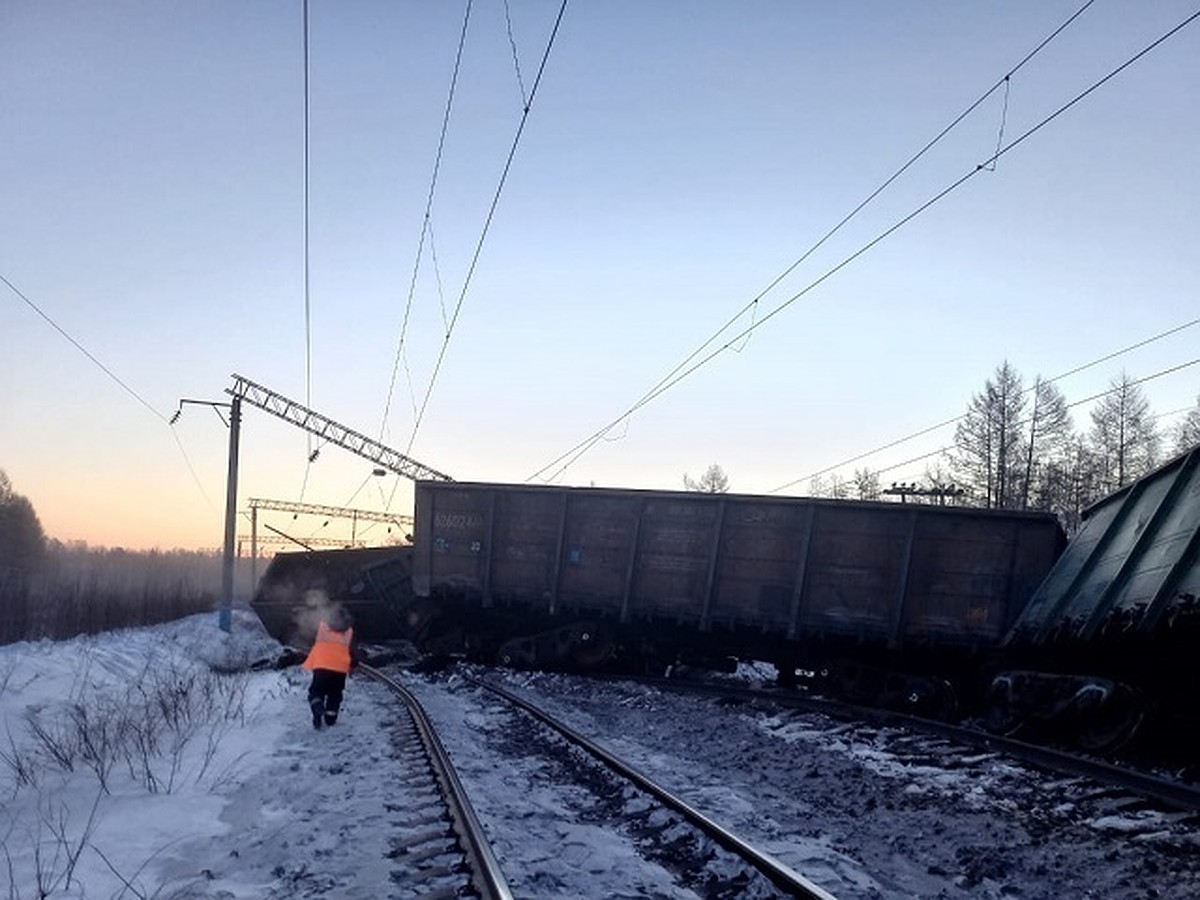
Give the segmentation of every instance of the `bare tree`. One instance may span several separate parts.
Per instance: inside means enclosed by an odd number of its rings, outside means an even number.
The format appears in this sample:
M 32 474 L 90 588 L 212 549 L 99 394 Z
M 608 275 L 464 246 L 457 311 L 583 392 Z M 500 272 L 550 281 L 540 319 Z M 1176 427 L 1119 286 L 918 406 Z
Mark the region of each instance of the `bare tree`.
M 1091 413 L 1092 427 L 1089 436 L 1089 443 L 1100 467 L 1102 490 L 1113 491 L 1137 479 L 1156 465 L 1159 453 L 1160 439 L 1155 428 L 1148 401 L 1137 382 L 1124 371 L 1110 383 L 1110 389 L 1100 400 Z
M 1051 509 L 1053 492 L 1047 480 L 1058 481 L 1053 475 L 1056 469 L 1061 469 L 1068 455 L 1073 437 L 1073 425 L 1064 396 L 1052 382 L 1043 381 L 1039 376 L 1032 390 L 1032 408 L 1027 424 L 1026 455 L 1022 483 L 1022 508 Z
M 1022 485 L 1021 475 L 1026 459 L 1021 424 L 1025 401 L 1021 375 L 1005 360 L 986 382 L 982 391 L 973 396 L 966 414 L 956 427 L 953 464 L 959 483 L 987 508 L 1016 508 L 1021 505 Z
M 1190 410 L 1185 417 L 1175 428 L 1173 434 L 1174 440 L 1173 449 L 1175 453 L 1183 453 L 1200 444 L 1200 395 L 1198 395 L 1195 407 Z
M 720 465 L 713 463 L 698 480 L 693 480 L 689 475 L 684 474 L 683 479 L 685 488 L 690 491 L 709 493 L 725 493 L 729 491 L 730 485 L 728 477 Z
M 848 499 L 855 490 L 854 484 L 848 481 L 836 471 L 827 475 L 816 475 L 810 478 L 807 496 L 815 498 Z
M 1060 459 L 1051 459 L 1039 472 L 1031 499 L 1031 507 L 1056 513 L 1068 536 L 1076 533 L 1081 525 L 1083 511 L 1104 494 L 1102 470 L 1099 460 L 1084 436 L 1073 436 Z
M 852 479 L 852 483 L 859 499 L 866 501 L 875 501 L 880 499 L 881 488 L 878 473 L 872 472 L 868 469 L 855 469 Z
M 851 493 L 851 484 L 845 480 L 843 476 L 835 472 L 830 475 L 828 482 L 828 491 L 827 496 L 833 499 L 843 500 L 848 499 Z

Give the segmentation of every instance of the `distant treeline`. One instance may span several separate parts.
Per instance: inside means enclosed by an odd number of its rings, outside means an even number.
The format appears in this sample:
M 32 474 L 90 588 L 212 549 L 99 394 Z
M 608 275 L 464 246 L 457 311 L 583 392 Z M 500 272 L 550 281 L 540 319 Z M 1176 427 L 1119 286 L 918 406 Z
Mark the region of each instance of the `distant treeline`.
M 0 643 L 43 638 L 57 639 L 173 620 L 187 615 L 217 609 L 221 585 L 221 556 L 209 552 L 106 549 L 49 541 L 35 566 L 0 566 Z
M 0 469 L 0 644 L 45 638 L 58 639 L 128 627 L 150 625 L 217 608 L 221 594 L 221 553 L 211 551 L 161 550 L 140 551 L 91 547 L 81 542 L 66 544 L 46 538 L 30 501 L 14 491 L 6 474 Z M 235 594 L 244 597 L 249 588 L 249 560 L 239 560 L 235 578 Z

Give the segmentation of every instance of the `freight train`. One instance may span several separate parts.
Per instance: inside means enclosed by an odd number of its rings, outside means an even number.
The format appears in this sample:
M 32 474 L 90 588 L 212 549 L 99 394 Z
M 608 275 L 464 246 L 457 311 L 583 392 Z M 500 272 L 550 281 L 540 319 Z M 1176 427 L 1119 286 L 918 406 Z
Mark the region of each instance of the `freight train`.
M 1069 730 L 1077 742 L 1098 750 L 1120 745 L 1141 729 L 1144 743 L 1174 747 L 1190 762 L 1200 762 L 1200 745 L 1195 726 L 1196 697 L 1200 694 L 1200 453 L 1200 445 L 1093 505 L 1086 513 L 1084 524 L 1033 595 L 998 650 L 1009 668 L 991 681 L 987 706 L 992 728 Z
M 270 631 L 286 643 L 304 644 L 325 602 L 340 602 L 353 615 L 364 640 L 409 639 L 427 654 L 456 655 L 508 666 L 589 670 L 658 672 L 682 666 L 722 669 L 750 659 L 774 663 L 785 685 L 804 677 L 810 685 L 848 699 L 945 717 L 978 699 L 977 674 L 983 655 L 999 645 L 1062 550 L 1065 536 L 1053 515 L 956 507 L 698 493 L 421 481 L 416 486 L 414 545 L 400 548 L 279 554 L 264 576 L 254 606 Z
M 1196 627 L 1200 479 L 1194 450 L 1094 506 L 1070 544 L 1053 515 L 947 506 L 720 494 L 430 481 L 417 481 L 413 545 L 366 551 L 279 554 L 264 576 L 253 605 L 273 635 L 300 644 L 317 603 L 333 601 L 348 606 L 365 640 L 407 639 L 428 655 L 458 655 L 507 666 L 604 671 L 661 671 L 681 666 L 730 667 L 742 660 L 773 662 L 781 681 L 858 702 L 940 717 L 979 716 L 998 731 L 1049 730 L 1101 751 L 1130 739 L 1149 708 L 1187 709 L 1196 681 L 1189 652 Z
M 452 483 L 423 483 L 417 486 L 413 586 L 416 595 L 435 599 L 432 612 L 451 605 L 473 623 L 472 639 L 479 650 L 507 665 L 717 666 L 729 660 L 772 661 L 787 683 L 797 671 L 816 672 L 840 695 L 888 703 L 906 696 L 917 710 L 948 711 L 956 704 L 953 673 L 973 664 L 980 649 L 998 644 L 1062 549 L 1063 535 L 1053 516 L 909 504 L 854 502 L 740 495 Z

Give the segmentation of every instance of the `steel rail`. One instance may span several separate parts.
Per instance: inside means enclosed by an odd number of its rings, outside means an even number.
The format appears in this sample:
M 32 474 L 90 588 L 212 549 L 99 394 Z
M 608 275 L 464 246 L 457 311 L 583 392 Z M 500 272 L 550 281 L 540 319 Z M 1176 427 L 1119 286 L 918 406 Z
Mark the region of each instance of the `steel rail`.
M 1196 786 L 1170 780 L 1144 772 L 1062 750 L 938 721 L 896 713 L 886 714 L 889 721 L 905 724 L 944 738 L 958 741 L 980 749 L 1003 753 L 1060 774 L 1091 778 L 1107 785 L 1119 787 L 1143 797 L 1183 811 L 1200 812 L 1200 791 Z
M 789 896 L 811 900 L 837 900 L 833 895 L 811 882 L 771 856 L 760 851 L 710 819 L 603 748 L 531 703 L 496 685 L 474 678 L 467 678 L 471 682 L 503 698 L 561 734 L 623 777 L 631 781 L 681 816 L 720 845 L 747 861 L 765 877 Z
M 435 729 L 416 697 L 406 688 L 379 670 L 367 664 L 360 664 L 359 669 L 392 691 L 403 701 L 411 716 L 428 754 L 450 811 L 453 828 L 467 857 L 472 872 L 476 876 L 473 881 L 483 900 L 513 900 L 513 896 L 487 839 L 486 835 Z
M 1200 812 L 1200 787 L 1047 746 L 984 732 L 974 728 L 877 708 L 860 706 L 835 700 L 750 688 L 691 684 L 665 679 L 627 678 L 653 684 L 658 688 L 683 693 L 734 697 L 752 702 L 766 702 L 789 708 L 818 712 L 847 720 L 908 727 L 984 750 L 1003 754 L 1063 775 L 1091 778 L 1110 786 L 1120 787 L 1145 798 L 1185 812 Z

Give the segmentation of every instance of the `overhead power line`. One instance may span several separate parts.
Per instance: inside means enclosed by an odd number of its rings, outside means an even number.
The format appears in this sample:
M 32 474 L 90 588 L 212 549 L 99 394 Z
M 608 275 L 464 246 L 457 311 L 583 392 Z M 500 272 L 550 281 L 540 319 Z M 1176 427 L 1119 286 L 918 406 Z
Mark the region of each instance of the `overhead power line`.
M 384 441 L 393 397 L 395 382 L 404 352 L 406 337 L 426 240 L 428 236 L 432 248 L 431 214 L 455 96 L 472 8 L 472 0 L 467 0 L 453 69 L 432 171 L 417 249 L 412 272 L 401 328 L 379 432 L 379 440 Z
M 0 273 L 0 280 L 64 338 L 128 394 L 157 418 L 167 424 L 168 418 L 152 406 L 145 398 L 126 383 L 54 320 L 8 279 Z
M 78 341 L 5 276 L 0 273 L 0 280 L 47 323 L 138 403 L 169 427 L 176 445 L 192 478 L 209 507 L 216 509 L 203 485 L 170 419 L 159 411 Z
M 304 0 L 302 9 L 303 97 L 303 271 L 305 346 L 305 402 L 311 408 L 312 370 L 310 247 L 310 76 L 309 53 L 309 15 L 308 0 Z M 316 457 L 313 449 L 312 435 L 306 436 L 307 458 L 299 499 L 303 501 L 312 464 Z
M 529 98 L 526 93 L 524 82 L 521 71 L 516 41 L 513 32 L 509 0 L 504 0 L 504 5 L 507 34 L 511 50 L 516 78 L 522 99 L 522 106 L 528 106 Z
M 1132 380 L 1128 382 L 1065 405 L 1068 410 L 1101 399 L 1122 389 L 1143 384 L 1199 364 L 1200 358 L 1195 359 L 1164 369 L 1142 378 Z M 871 471 L 876 475 L 888 472 L 937 456 L 947 454 L 956 448 L 954 444 L 949 444 L 908 459 Z M 1186 407 L 1155 415 L 1155 419 L 1188 411 Z M 810 479 L 829 473 L 839 467 L 826 468 L 806 478 Z M 770 492 L 775 493 L 807 479 L 800 478 Z M 1018 429 L 1030 423 L 1031 419 L 1027 418 L 1014 424 L 1014 429 Z
M 303 151 L 304 173 L 304 299 L 305 321 L 305 368 L 306 404 L 311 405 L 311 307 L 310 284 L 310 85 L 308 0 L 304 0 L 303 11 L 303 80 L 304 102 L 304 147 Z
M 1126 387 L 1137 386 L 1196 365 L 1200 363 L 1200 357 L 1168 368 L 1138 379 L 1132 379 L 1126 383 L 1092 395 L 1086 398 L 1067 404 L 1068 409 L 1097 400 Z
M 1083 5 L 970 104 L 833 226 L 700 345 L 658 382 L 632 406 L 614 420 L 525 480 L 533 480 L 565 459 L 571 458 L 555 475 L 560 475 L 584 453 L 605 436 L 610 429 L 648 403 L 675 383 L 674 378 L 748 312 L 757 311 L 758 303 L 771 292 L 959 125 L 1000 88 L 1005 87 L 1005 106 L 1007 110 L 1007 90 L 1013 76 L 1037 55 L 1093 4 L 1094 0 L 1088 0 Z M 721 351 L 730 348 L 743 336 L 747 336 L 758 324 L 755 319 L 750 328 L 721 347 Z M 1000 151 L 1001 130 L 997 145 Z
M 562 1 L 532 85 L 498 183 L 448 327 L 423 399 L 417 414 L 407 446 L 409 453 L 414 444 L 464 302 L 476 269 L 510 171 L 530 114 L 567 7 L 567 0 Z
M 799 291 L 777 305 L 765 315 L 692 364 L 677 366 L 673 373 L 622 414 L 578 444 L 528 477 L 527 481 L 542 477 L 545 472 L 563 463 L 549 480 L 556 478 L 593 446 L 613 427 L 739 342 L 901 229 L 1028 139 L 1200 17 L 1197 11 L 1065 103 L 966 173 L 958 178 L 819 276 Z M 689 361 L 697 356 L 698 352 L 689 357 Z
M 769 493 L 777 493 L 804 481 L 832 472 L 946 427 L 957 423 L 967 416 L 963 413 L 900 438 L 891 441 L 867 451 L 799 478 L 794 479 L 773 489 Z M 1200 323 L 1200 319 L 1195 319 L 1078 366 L 1054 377 L 1042 380 L 1042 384 L 1053 384 L 1074 375 L 1194 326 Z M 1036 384 L 1021 391 L 1023 395 L 1035 389 Z M 1084 400 L 1069 406 L 1089 401 Z

